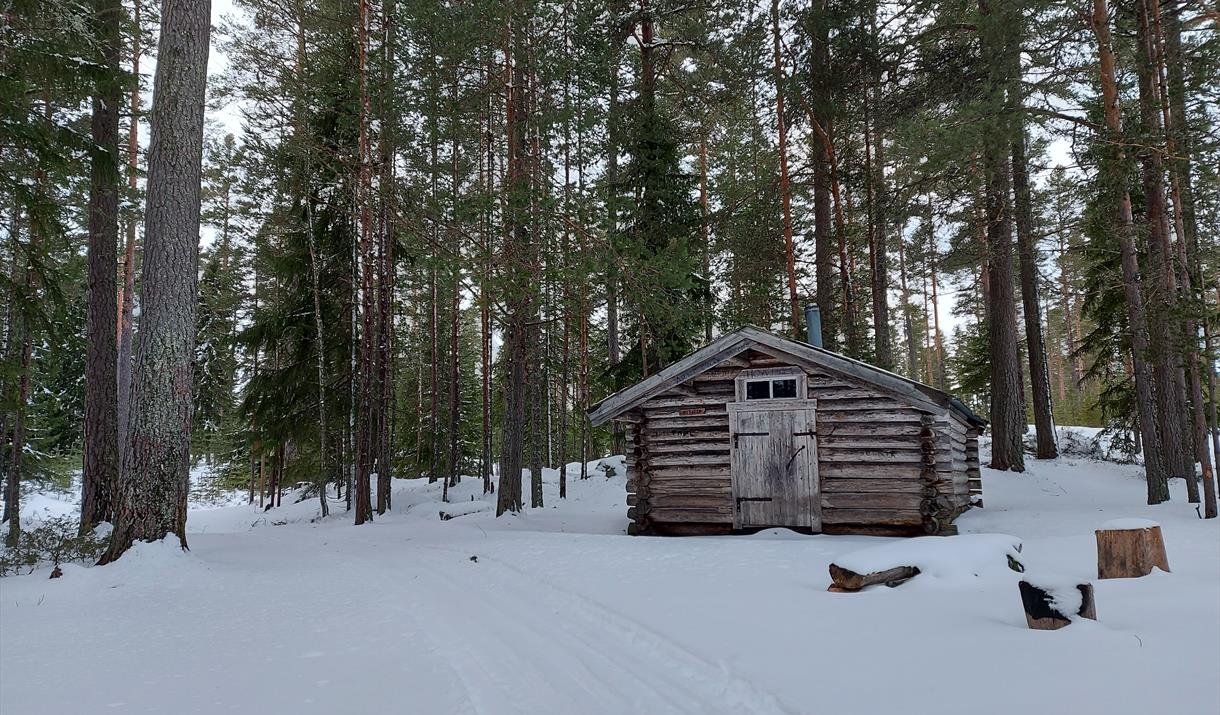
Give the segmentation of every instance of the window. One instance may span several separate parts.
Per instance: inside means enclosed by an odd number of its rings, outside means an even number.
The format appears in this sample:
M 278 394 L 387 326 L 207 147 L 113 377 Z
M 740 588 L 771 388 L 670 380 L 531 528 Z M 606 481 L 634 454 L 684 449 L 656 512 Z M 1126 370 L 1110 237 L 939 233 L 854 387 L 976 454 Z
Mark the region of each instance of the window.
M 797 382 L 795 378 L 773 379 L 771 383 L 772 389 L 772 397 L 776 399 L 783 398 L 797 398 Z
M 746 400 L 770 399 L 771 395 L 771 380 L 753 380 L 746 383 Z
M 790 373 L 774 377 L 752 377 L 745 374 L 744 385 L 744 400 L 793 399 L 799 397 L 801 380 L 795 375 Z

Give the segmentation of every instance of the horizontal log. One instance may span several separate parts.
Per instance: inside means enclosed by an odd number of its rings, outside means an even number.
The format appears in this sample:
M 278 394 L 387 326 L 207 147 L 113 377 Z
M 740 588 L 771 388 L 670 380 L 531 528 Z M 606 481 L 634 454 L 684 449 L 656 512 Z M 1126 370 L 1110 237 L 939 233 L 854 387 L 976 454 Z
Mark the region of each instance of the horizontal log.
M 848 479 L 832 478 L 822 480 L 821 489 L 823 494 L 851 493 L 855 494 L 880 493 L 921 495 L 925 493 L 925 487 L 919 479 Z
M 731 477 L 731 470 L 727 463 L 723 465 L 650 465 L 647 471 L 650 477 L 655 480 L 678 478 L 716 479 Z
M 722 397 L 713 395 L 705 396 L 695 396 L 678 395 L 667 397 L 654 397 L 643 404 L 646 415 L 651 415 L 651 412 L 660 408 L 675 408 L 723 405 L 726 400 Z
M 701 511 L 708 510 L 731 510 L 733 506 L 733 501 L 730 494 L 716 495 L 670 494 L 661 494 L 653 493 L 648 498 L 648 503 L 654 511 L 666 508 Z
M 828 436 L 818 435 L 817 442 L 819 450 L 843 449 L 847 450 L 858 449 L 868 450 L 885 449 L 908 449 L 918 451 L 921 447 L 920 442 L 913 437 L 909 438 L 882 436 L 873 437 L 865 436 L 841 436 L 836 434 Z
M 887 398 L 837 399 L 833 395 L 826 397 L 818 396 L 818 409 L 822 412 L 832 412 L 867 411 L 874 414 L 880 411 L 891 411 L 911 409 L 899 401 Z
M 876 424 L 863 422 L 835 422 L 819 419 L 817 425 L 819 440 L 824 438 L 895 437 L 908 437 L 917 438 L 921 431 L 919 423 L 880 423 Z
M 728 425 L 727 413 L 722 415 L 677 416 L 650 420 L 648 426 L 650 430 L 681 430 L 708 427 L 718 427 L 722 426 L 727 429 Z
M 690 454 L 723 453 L 726 460 L 730 449 L 727 437 L 722 441 L 697 441 L 660 443 L 649 445 L 649 455 Z
M 924 497 L 918 494 L 893 494 L 875 493 L 861 494 L 829 493 L 823 492 L 821 502 L 823 509 L 889 509 L 917 511 Z
M 830 425 L 859 422 L 877 424 L 912 424 L 919 425 L 921 414 L 913 409 L 904 410 L 845 411 L 818 409 L 817 419 L 820 433 L 823 422 Z
M 884 479 L 891 478 L 919 480 L 921 469 L 919 464 L 897 464 L 879 465 L 851 463 L 828 462 L 824 463 L 819 460 L 819 474 L 824 479 Z
M 922 463 L 922 455 L 918 450 L 874 449 L 845 449 L 841 448 L 823 449 L 819 444 L 818 459 L 819 463 L 835 462 L 865 464 L 885 464 Z
M 727 452 L 723 454 L 665 454 L 650 457 L 649 464 L 656 466 L 717 465 L 722 465 L 726 467 L 729 465 L 729 456 Z
M 652 520 L 658 522 L 672 522 L 683 523 L 687 522 L 708 523 L 732 523 L 732 508 L 716 509 L 680 509 L 666 508 L 653 510 L 648 514 Z
M 726 499 L 731 499 L 732 491 L 730 483 L 710 483 L 705 486 L 674 485 L 670 483 L 661 482 L 650 485 L 644 488 L 647 496 L 654 497 L 669 496 L 720 497 Z
M 646 443 L 653 446 L 673 442 L 713 442 L 722 441 L 727 444 L 729 437 L 729 432 L 726 425 L 726 429 L 712 428 L 701 430 L 659 431 L 649 432 L 646 438 Z
M 918 510 L 860 509 L 822 509 L 822 523 L 839 525 L 848 524 L 884 526 L 914 526 L 922 524 L 923 518 Z

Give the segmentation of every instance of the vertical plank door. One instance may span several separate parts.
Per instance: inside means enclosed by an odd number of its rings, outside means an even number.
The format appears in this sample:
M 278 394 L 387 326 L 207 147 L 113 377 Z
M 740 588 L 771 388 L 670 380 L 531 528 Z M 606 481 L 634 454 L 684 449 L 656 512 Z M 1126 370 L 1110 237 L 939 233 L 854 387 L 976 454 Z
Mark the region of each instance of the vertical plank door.
M 815 439 L 812 433 L 815 424 L 814 410 L 803 406 L 796 407 L 743 405 L 737 403 L 730 406 L 732 470 L 735 526 L 739 528 L 763 526 L 787 526 L 810 527 L 820 526 L 815 501 L 817 495 Z

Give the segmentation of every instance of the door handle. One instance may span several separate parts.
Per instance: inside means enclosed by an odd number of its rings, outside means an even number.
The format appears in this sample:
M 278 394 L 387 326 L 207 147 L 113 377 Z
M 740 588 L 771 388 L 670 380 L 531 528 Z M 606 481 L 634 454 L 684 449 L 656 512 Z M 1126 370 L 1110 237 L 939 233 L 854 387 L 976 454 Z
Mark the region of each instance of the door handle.
M 788 471 L 796 457 L 805 449 L 805 445 L 801 445 L 793 454 L 788 461 L 785 468 L 785 471 Z

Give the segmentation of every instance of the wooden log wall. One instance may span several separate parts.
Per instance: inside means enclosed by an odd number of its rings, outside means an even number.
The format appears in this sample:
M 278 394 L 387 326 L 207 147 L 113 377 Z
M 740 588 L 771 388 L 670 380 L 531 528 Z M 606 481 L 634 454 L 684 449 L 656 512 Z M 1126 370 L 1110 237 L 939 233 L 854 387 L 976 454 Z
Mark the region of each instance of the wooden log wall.
M 919 533 L 937 525 L 936 534 L 950 531 L 952 518 L 969 506 L 967 428 L 952 417 L 935 423 L 924 413 L 863 382 L 807 366 L 809 397 L 817 399 L 817 432 L 823 530 L 828 533 Z M 780 367 L 792 364 L 759 352 L 751 351 L 700 374 L 675 388 L 651 399 L 624 417 L 632 423 L 628 433 L 628 477 L 629 533 L 664 533 L 669 525 L 732 525 L 733 512 L 727 403 L 735 401 L 734 381 L 742 369 Z

